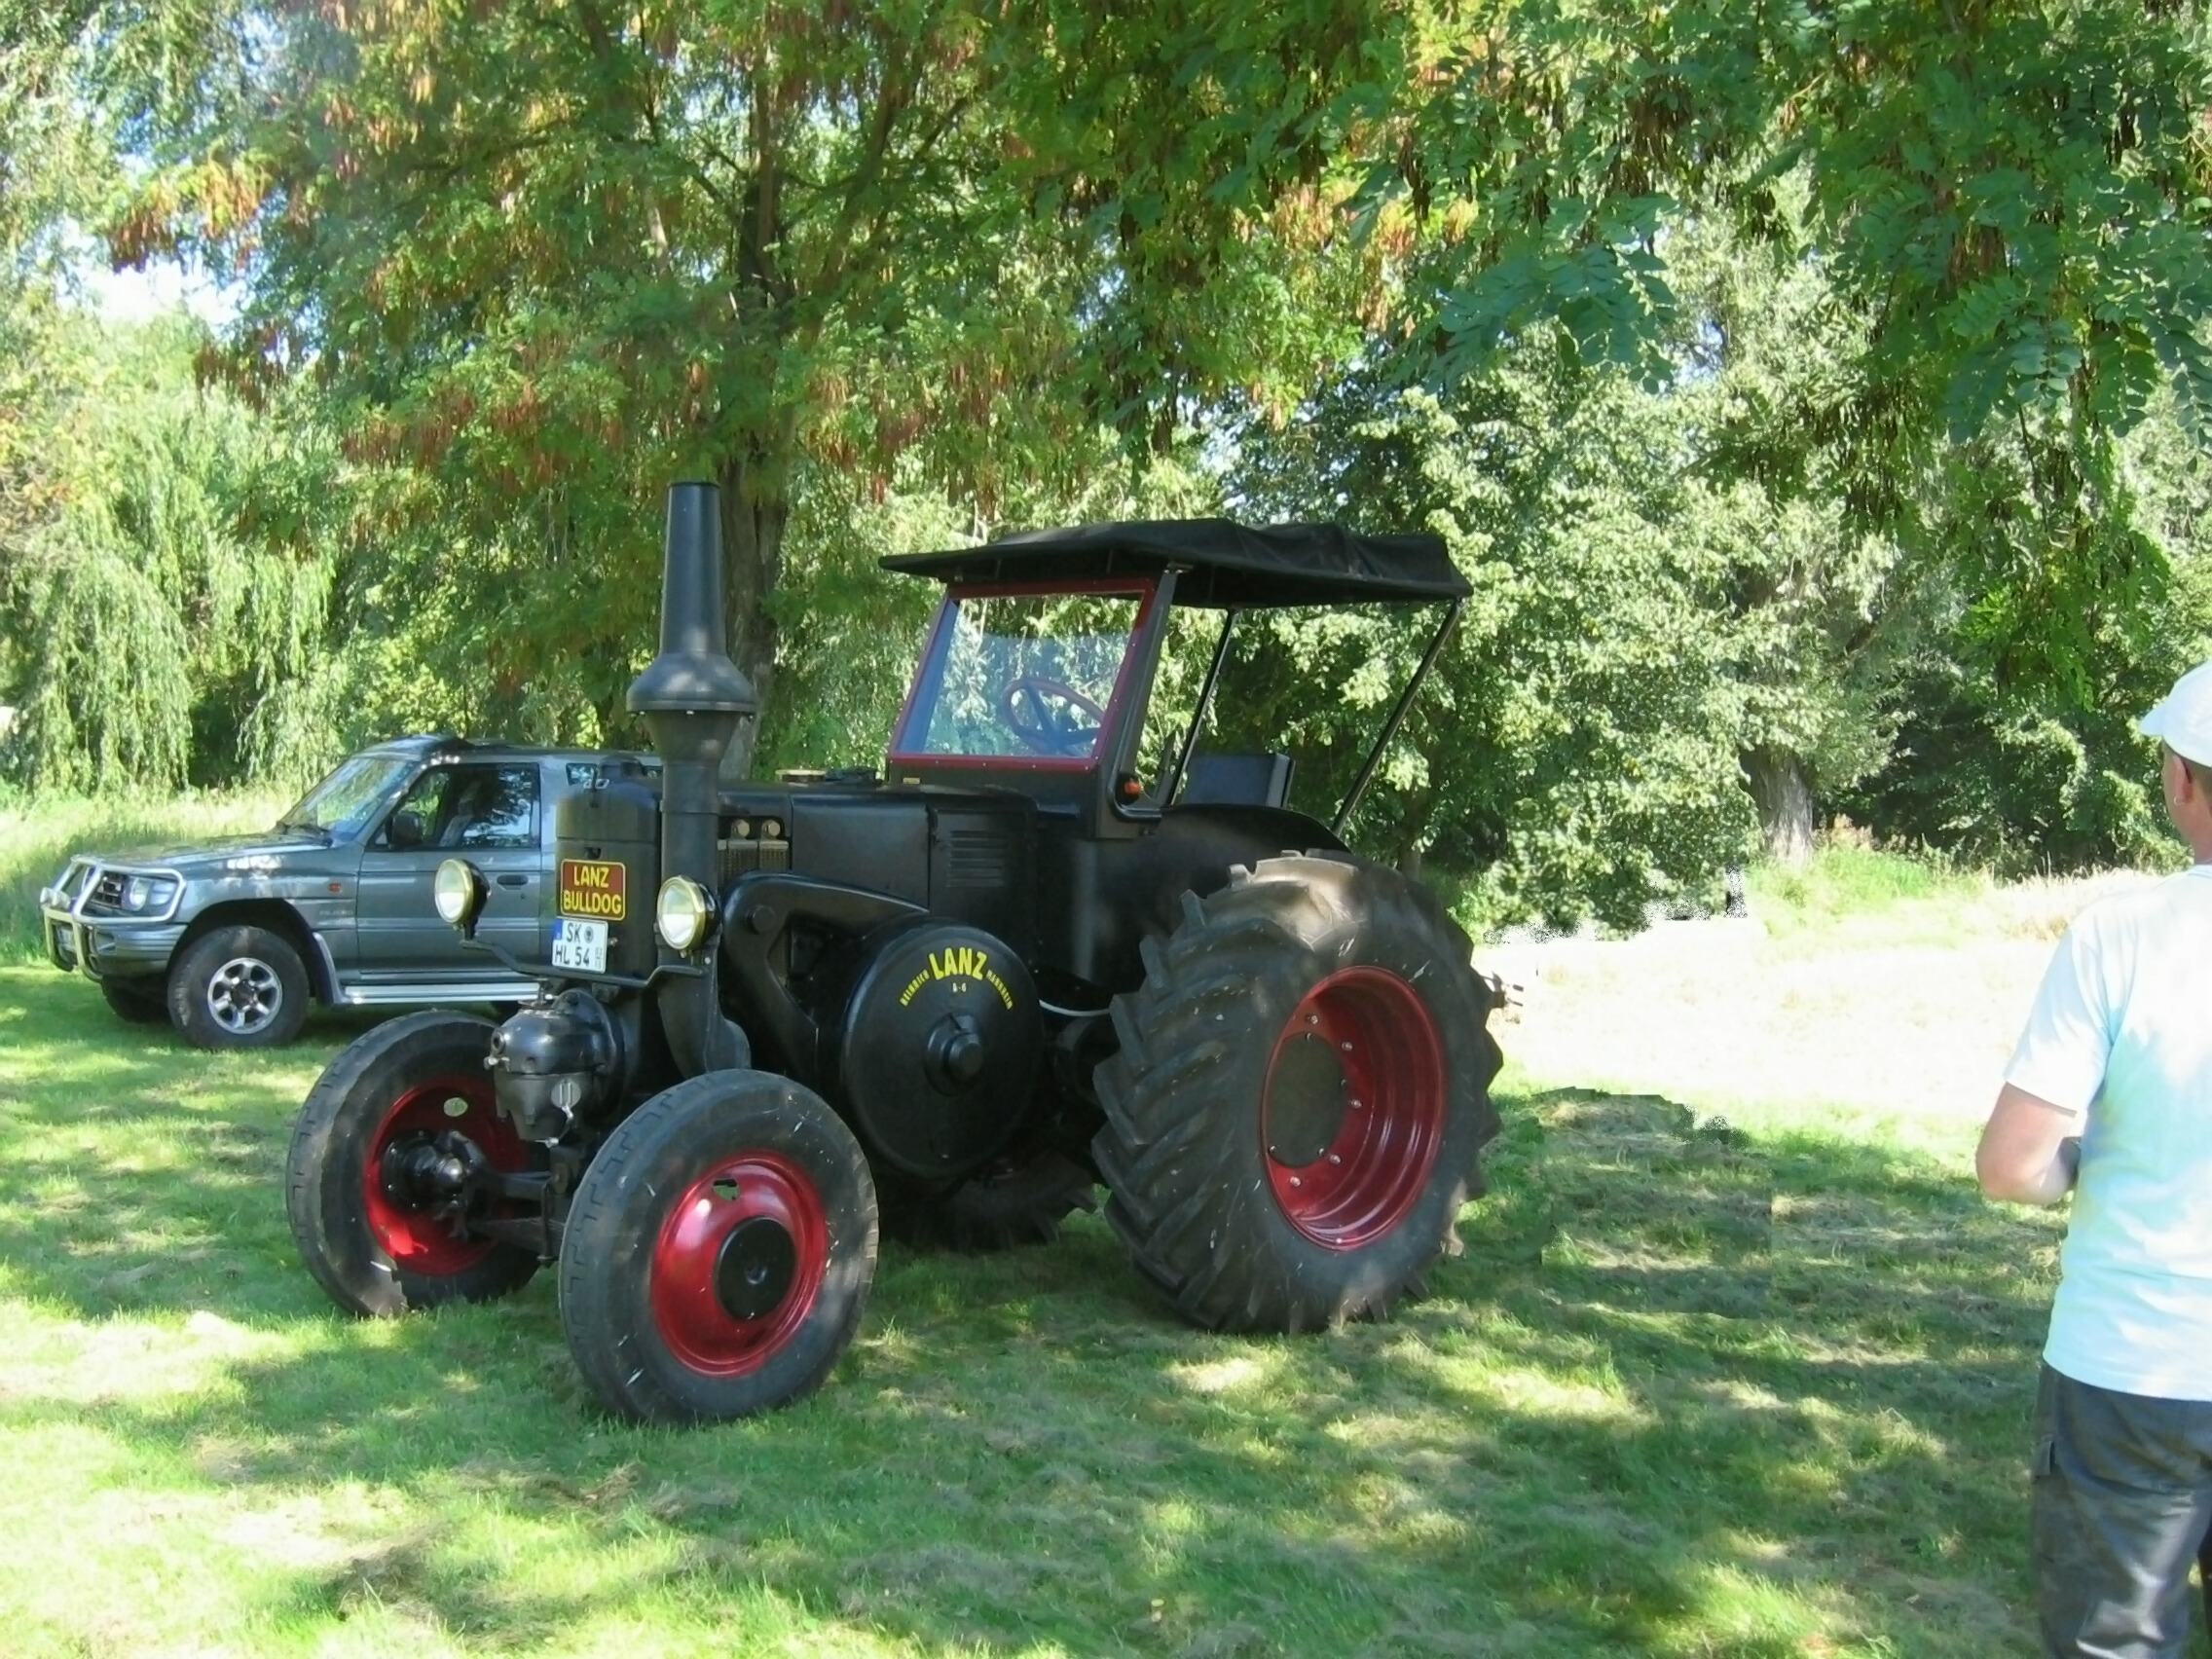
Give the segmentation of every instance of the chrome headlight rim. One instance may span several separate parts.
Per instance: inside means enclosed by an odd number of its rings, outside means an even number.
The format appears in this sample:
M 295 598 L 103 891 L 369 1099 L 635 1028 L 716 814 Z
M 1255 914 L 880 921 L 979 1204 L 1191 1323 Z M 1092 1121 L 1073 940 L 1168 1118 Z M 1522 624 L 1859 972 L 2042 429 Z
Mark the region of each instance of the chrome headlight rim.
M 665 879 L 656 896 L 654 909 L 654 932 L 664 945 L 681 954 L 687 954 L 699 947 L 709 936 L 716 916 L 713 896 L 699 882 L 678 874 Z
M 146 919 L 172 909 L 181 886 L 181 880 L 174 875 L 158 872 L 134 872 L 126 875 L 121 908 L 135 918 Z
M 450 925 L 464 932 L 471 928 L 481 911 L 487 889 L 483 874 L 467 859 L 452 858 L 441 862 L 433 875 L 432 903 L 439 916 Z

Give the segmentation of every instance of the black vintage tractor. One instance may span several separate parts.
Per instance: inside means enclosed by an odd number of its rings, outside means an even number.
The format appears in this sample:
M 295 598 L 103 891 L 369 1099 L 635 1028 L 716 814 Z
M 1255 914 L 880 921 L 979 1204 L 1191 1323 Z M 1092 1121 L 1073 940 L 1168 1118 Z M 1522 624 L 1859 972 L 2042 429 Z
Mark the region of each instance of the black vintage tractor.
M 756 699 L 722 645 L 717 505 L 711 486 L 677 485 L 670 498 L 660 652 L 628 692 L 660 756 L 657 772 L 618 753 L 588 760 L 557 815 L 559 920 L 535 1002 L 499 1025 L 453 1013 L 418 1013 L 370 1030 L 334 1060 L 304 1104 L 289 1153 L 289 1218 L 309 1269 L 341 1306 L 371 1316 L 506 1294 L 557 1261 L 561 1318 L 582 1376 L 610 1412 L 645 1420 L 727 1419 L 793 1401 L 823 1382 L 859 1326 L 883 1224 L 971 1246 L 1047 1238 L 1103 1184 L 1107 1217 L 1140 1272 L 1185 1317 L 1207 1328 L 1293 1332 L 1385 1312 L 1444 1249 L 1497 1121 L 1486 1090 L 1499 1063 L 1466 938 L 1421 886 L 1347 852 L 1339 836 L 1422 677 L 1407 686 L 1333 826 L 1286 808 L 1287 756 L 1198 753 L 1238 613 L 1259 607 L 1425 602 L 1447 607 L 1425 674 L 1468 592 L 1437 538 L 1205 521 L 1097 525 L 886 562 L 946 588 L 880 777 L 868 771 L 722 787 L 718 763 Z M 1138 747 L 1173 605 L 1225 613 L 1197 709 L 1152 779 L 1139 773 Z M 486 876 L 459 858 L 438 871 L 438 909 L 466 934 L 486 898 Z

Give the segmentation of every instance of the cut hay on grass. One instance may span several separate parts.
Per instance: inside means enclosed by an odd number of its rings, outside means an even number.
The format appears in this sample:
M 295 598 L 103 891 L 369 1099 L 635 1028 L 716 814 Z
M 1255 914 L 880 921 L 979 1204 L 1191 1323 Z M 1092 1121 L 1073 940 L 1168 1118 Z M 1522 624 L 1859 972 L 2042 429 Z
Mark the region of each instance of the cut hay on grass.
M 1393 1320 L 1293 1341 L 1207 1336 L 1167 1317 L 1092 1217 L 1054 1246 L 979 1259 L 887 1250 L 863 1335 L 819 1397 L 776 1417 L 689 1433 L 614 1426 L 594 1414 L 564 1350 L 548 1274 L 506 1303 L 384 1325 L 337 1317 L 293 1257 L 278 1179 L 291 1116 L 325 1058 L 357 1027 L 324 1017 L 281 1054 L 213 1057 L 108 1019 L 90 986 L 36 968 L 0 968 L 0 1645 L 26 1655 L 1990 1655 L 2027 1651 L 2023 1438 L 2059 1223 L 1982 1202 L 1966 1170 L 1974 1128 L 2048 943 L 2042 923 L 1950 898 L 1904 903 L 1882 926 L 1686 924 L 1615 945 L 1566 940 L 1488 962 L 1521 980 L 1489 1195 L 1465 1212 L 1464 1247 Z

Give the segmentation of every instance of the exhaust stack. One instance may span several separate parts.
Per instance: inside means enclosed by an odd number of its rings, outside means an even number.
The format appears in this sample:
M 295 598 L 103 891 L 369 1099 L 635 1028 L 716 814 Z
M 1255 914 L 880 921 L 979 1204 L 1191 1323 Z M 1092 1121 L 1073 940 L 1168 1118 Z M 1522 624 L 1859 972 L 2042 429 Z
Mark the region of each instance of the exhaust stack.
M 721 552 L 718 488 L 709 482 L 672 484 L 668 498 L 658 656 L 632 682 L 625 706 L 644 719 L 662 761 L 661 879 L 681 874 L 718 892 L 719 767 L 743 719 L 757 713 L 757 694 L 727 652 L 721 590 Z M 710 958 L 705 978 L 680 977 L 664 981 L 658 1001 L 671 1048 L 687 1075 L 748 1065 L 751 1049 L 744 1032 L 720 1014 L 715 959 Z M 663 945 L 663 961 L 674 959 Z

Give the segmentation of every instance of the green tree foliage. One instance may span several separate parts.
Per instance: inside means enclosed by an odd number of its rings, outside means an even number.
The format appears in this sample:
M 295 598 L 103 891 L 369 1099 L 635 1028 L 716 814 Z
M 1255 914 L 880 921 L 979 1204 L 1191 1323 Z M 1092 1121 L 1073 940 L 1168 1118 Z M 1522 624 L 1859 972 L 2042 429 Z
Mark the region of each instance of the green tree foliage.
M 1704 539 L 1723 561 L 1718 625 L 1730 642 L 1731 672 L 1743 695 L 1742 766 L 1760 814 L 1768 855 L 1794 865 L 1810 855 L 1819 799 L 1850 786 L 1885 761 L 1895 718 L 1887 697 L 1919 638 L 1926 606 L 1917 564 L 1899 541 L 1850 511 L 1855 468 L 1865 459 L 1839 433 L 1858 389 L 1865 324 L 1842 302 L 1821 262 L 1790 245 L 1748 240 L 1708 219 L 1677 227 L 1670 240 L 1685 329 L 1673 348 L 1679 371 L 1662 392 L 1681 424 L 1687 482 L 1683 532 Z
M 1607 0 L 1535 0 L 1500 8 L 1444 7 L 1419 15 L 1404 49 L 1411 72 L 1366 145 L 1374 164 L 1349 199 L 1401 284 L 1393 340 L 1401 375 L 1446 385 L 1525 333 L 1563 330 L 1581 359 L 1631 363 L 1657 382 L 1675 374 L 1699 282 L 1675 263 L 1683 224 L 1714 220 L 1818 273 L 1849 327 L 1829 333 L 1831 392 L 1803 401 L 1794 445 L 1853 527 L 1896 542 L 1908 586 L 1956 573 L 1977 650 L 2004 660 L 2014 698 L 2031 678 L 2085 715 L 2092 687 L 2114 684 L 2098 634 L 2131 599 L 2151 613 L 2161 572 L 2116 509 L 2117 445 L 2167 385 L 2195 430 L 2212 415 L 2212 359 L 2198 331 L 2212 302 L 2211 31 L 2205 5 L 1977 0 L 1940 7 L 1723 0 L 1647 8 Z M 1985 460 L 2029 487 L 2008 495 L 2002 535 L 1982 535 L 1954 509 Z M 1805 732 L 1747 753 L 1782 797 L 1801 793 Z
M 322 645 L 330 571 L 327 561 L 263 556 L 240 539 L 236 504 L 251 487 L 265 435 L 231 398 L 203 395 L 192 385 L 189 327 L 178 321 L 96 335 L 90 318 L 74 317 L 62 331 L 72 350 L 49 351 L 41 364 L 49 375 L 66 366 L 66 388 L 52 398 L 42 455 L 55 486 L 52 507 L 0 541 L 0 613 L 18 647 L 0 697 L 20 707 L 12 748 L 15 768 L 33 786 L 67 790 L 162 789 L 247 777 L 293 779 L 329 757 L 329 681 Z
M 886 491 L 903 455 L 993 515 L 1016 479 L 1069 483 L 1102 414 L 1140 433 L 1171 428 L 1178 403 L 1307 347 L 1310 314 L 1290 304 L 1260 215 L 1276 191 L 1315 165 L 1309 142 L 1338 82 L 1360 65 L 1365 13 L 1337 5 L 1008 8 L 982 0 L 810 8 L 756 0 L 717 7 L 327 3 L 237 15 L 228 70 L 166 105 L 165 160 L 114 235 L 123 258 L 189 246 L 248 285 L 222 367 L 250 392 L 310 381 L 366 480 L 358 530 L 392 561 L 386 603 L 414 611 L 448 603 L 436 663 L 483 663 L 502 710 L 535 699 L 557 728 L 616 724 L 620 692 L 648 623 L 658 491 L 674 475 L 720 482 L 731 648 L 772 707 L 788 525 L 798 486 L 836 471 Z
M 1744 856 L 1753 817 L 1735 769 L 1743 704 L 1719 613 L 1725 551 L 1698 533 L 1678 413 L 1616 376 L 1580 372 L 1553 352 L 1531 350 L 1461 383 L 1449 405 L 1418 391 L 1380 405 L 1368 387 L 1350 387 L 1279 432 L 1250 431 L 1239 491 L 1262 517 L 1342 516 L 1375 529 L 1427 528 L 1444 535 L 1475 594 L 1384 767 L 1384 782 L 1351 828 L 1356 840 L 1475 878 L 1473 908 L 1492 922 L 1532 916 L 1565 927 L 1592 914 L 1617 926 L 1637 926 L 1652 902 L 1706 899 L 1722 866 Z M 1434 630 L 1435 615 L 1395 620 L 1291 612 L 1265 622 L 1222 697 L 1222 741 L 1250 746 L 1286 731 L 1301 764 L 1300 804 L 1330 811 Z
M 1686 209 L 1724 210 L 1754 235 L 1789 236 L 1777 183 L 1803 179 L 1806 228 L 1838 291 L 1868 323 L 1857 415 L 1888 431 L 1971 437 L 2018 409 L 2079 406 L 2104 426 L 2129 426 L 2166 375 L 2197 412 L 2212 411 L 2212 363 L 2194 333 L 2212 299 L 2202 237 L 2212 222 L 2212 158 L 2202 134 L 2212 85 L 2205 7 L 2106 0 L 1973 0 L 1944 7 L 1723 0 L 1653 8 L 1607 0 L 1531 0 L 1504 8 L 1445 7 L 1421 16 L 1407 53 L 1414 68 L 1383 130 L 1397 142 L 1367 181 L 1369 209 L 1382 229 L 1424 233 L 1411 255 L 1445 366 L 1481 360 L 1501 334 L 1556 319 L 1583 353 L 1619 361 L 1647 352 L 1675 305 L 1659 233 Z
M 66 380 L 55 372 L 61 351 L 58 283 L 63 233 L 71 215 L 88 209 L 96 193 L 104 160 L 93 128 L 72 99 L 72 45 L 66 21 L 19 0 L 0 0 L 0 554 L 55 511 L 57 487 L 52 451 L 56 394 Z M 0 637 L 0 680 L 14 673 L 21 643 Z
M 1880 833 L 1951 851 L 2012 872 L 2165 858 L 2173 845 L 2163 815 L 2153 746 L 2134 732 L 2134 721 L 2182 671 L 2212 655 L 2212 463 L 2185 427 L 2171 399 L 2161 399 L 2128 437 L 2109 448 L 2110 466 L 2088 479 L 2074 472 L 2075 448 L 2027 420 L 1963 451 L 1938 478 L 1929 521 L 1948 548 L 1929 585 L 1933 622 L 1891 697 L 1899 726 L 1894 758 L 1838 803 Z M 2072 546 L 2070 568 L 2099 578 L 2076 589 L 2042 555 L 2055 529 Z M 2063 674 L 2050 660 L 2052 638 L 2063 639 Z

